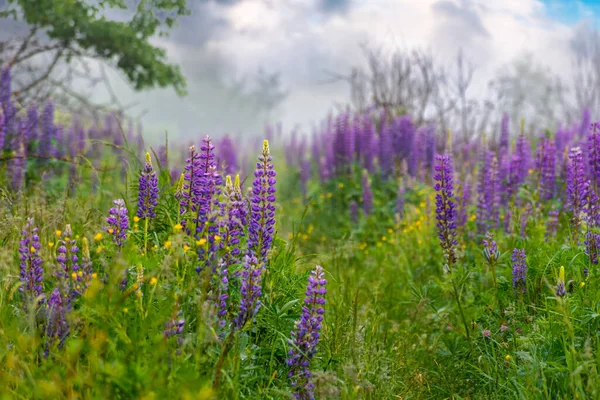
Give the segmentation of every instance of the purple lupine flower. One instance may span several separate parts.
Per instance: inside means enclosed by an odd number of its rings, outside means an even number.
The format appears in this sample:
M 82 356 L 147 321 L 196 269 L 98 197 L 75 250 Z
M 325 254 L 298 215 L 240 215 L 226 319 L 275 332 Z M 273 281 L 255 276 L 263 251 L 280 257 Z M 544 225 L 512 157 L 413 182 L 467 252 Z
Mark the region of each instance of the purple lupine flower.
M 489 229 L 489 217 L 491 205 L 487 203 L 490 199 L 490 195 L 488 195 L 488 191 L 490 191 L 490 175 L 492 158 L 490 152 L 486 151 L 484 147 L 481 149 L 479 163 L 477 185 L 477 194 L 478 192 L 477 205 L 476 224 L 478 233 L 482 234 Z
M 241 279 L 240 292 L 241 296 L 239 310 L 234 322 L 236 327 L 241 328 L 251 319 L 254 317 L 260 308 L 261 304 L 260 298 L 262 293 L 262 268 L 256 256 L 252 254 L 247 254 L 244 258 L 241 274 Z
M 227 135 L 220 140 L 219 145 L 219 161 L 218 163 L 220 167 L 224 167 L 224 174 L 229 175 L 235 174 L 239 170 L 239 166 L 237 152 L 233 139 Z
M 455 247 L 458 243 L 455 238 L 457 234 L 456 229 L 456 206 L 454 201 L 452 161 L 448 155 L 439 155 L 435 157 L 437 162 L 434 168 L 435 173 L 434 178 L 436 182 L 434 189 L 438 192 L 436 195 L 436 216 L 438 232 L 438 236 L 448 265 L 452 266 L 457 260 L 455 252 Z
M 158 161 L 161 170 L 169 169 L 169 155 L 168 147 L 165 145 L 161 145 L 158 149 L 157 153 Z
M 306 201 L 307 195 L 307 189 L 308 181 L 310 180 L 311 172 L 311 161 L 306 159 L 301 162 L 300 169 L 300 180 L 303 197 Z
M 248 252 L 255 256 L 259 260 L 261 270 L 267 261 L 268 253 L 271 248 L 274 237 L 275 213 L 275 207 L 274 203 L 276 199 L 275 194 L 276 173 L 272 161 L 272 157 L 270 154 L 269 143 L 265 140 L 263 144 L 263 150 L 256 165 L 255 177 L 252 190 L 250 224 L 248 230 Z
M 503 154 L 507 154 L 509 149 L 510 137 L 509 124 L 510 122 L 508 113 L 504 113 L 502 117 L 501 124 L 501 128 L 499 144 L 499 155 Z
M 310 363 L 315 354 L 320 337 L 320 331 L 323 320 L 326 290 L 325 286 L 327 282 L 322 267 L 317 265 L 309 277 L 306 291 L 306 295 L 300 319 L 295 322 L 294 329 L 291 333 L 292 337 L 289 342 L 291 346 L 286 362 L 290 369 L 288 376 L 292 379 L 293 394 L 296 399 L 309 400 L 314 400 L 313 385 L 311 381 Z
M 587 197 L 586 201 L 587 205 L 587 213 L 586 217 L 587 223 L 587 230 L 585 238 L 586 252 L 592 264 L 598 264 L 598 259 L 600 252 L 600 235 L 598 232 L 598 227 L 600 227 L 600 204 L 598 204 L 598 198 L 593 189 L 589 188 L 587 192 Z
M 0 152 L 4 149 L 6 143 L 5 143 L 8 133 L 8 127 L 10 126 L 12 118 L 13 106 L 11 100 L 12 91 L 11 84 L 11 76 L 10 65 L 5 65 L 0 73 L 0 113 L 2 117 L 0 127 Z
M 600 123 L 592 123 L 589 129 L 591 132 L 588 136 L 588 164 L 589 162 L 591 180 L 593 184 L 594 188 L 598 189 L 600 182 L 600 132 L 598 132 L 598 128 L 600 128 Z
M 358 203 L 354 200 L 350 202 L 349 206 L 350 220 L 352 224 L 356 225 L 358 222 Z
M 114 243 L 119 247 L 123 246 L 127 237 L 127 231 L 129 227 L 128 211 L 124 199 L 113 200 L 113 206 L 109 211 L 109 217 L 105 218 L 108 225 L 104 228 L 112 237 Z
M 362 195 L 363 211 L 365 216 L 371 215 L 373 211 L 373 194 L 370 179 L 367 171 L 363 169 L 362 180 Z
M 220 187 L 222 183 L 222 179 L 217 169 L 216 161 L 214 151 L 214 146 L 210 137 L 206 136 L 203 140 L 199 157 L 200 161 L 200 172 L 198 182 L 197 191 L 192 193 L 192 209 L 195 213 L 194 221 L 196 226 L 195 233 L 197 238 L 207 237 L 208 247 L 208 251 L 203 247 L 198 248 L 200 260 L 205 263 L 212 261 L 212 257 L 217 250 L 219 246 L 214 237 L 218 235 L 219 227 L 217 223 L 217 214 L 222 207 L 219 201 L 219 196 L 221 192 Z M 196 269 L 199 273 L 203 266 L 199 266 Z
M 229 268 L 239 262 L 241 251 L 239 247 L 240 243 L 240 238 L 244 230 L 244 226 L 240 217 L 240 211 L 245 206 L 243 201 L 238 200 L 237 189 L 232 182 L 231 177 L 227 174 L 225 188 L 223 193 L 225 198 L 224 217 L 224 221 L 221 234 L 225 251 L 218 264 L 215 273 L 217 282 L 216 289 L 215 300 L 217 307 L 217 313 L 220 325 L 224 327 L 226 322 L 225 317 L 227 313 L 227 301 L 229 298 Z M 235 183 L 239 186 L 239 178 L 237 178 Z
M 399 220 L 404 218 L 405 198 L 405 185 L 403 180 L 401 180 L 399 184 L 398 189 L 396 195 L 395 210 L 395 214 Z
M 484 248 L 483 252 L 484 256 L 489 263 L 493 263 L 499 260 L 500 254 L 496 243 L 491 232 L 487 232 L 483 240 Z
M 320 146 L 318 134 L 316 128 L 313 132 L 311 142 L 311 156 L 313 160 L 317 161 L 321 159 L 321 148 Z
M 183 177 L 183 183 L 180 202 L 180 209 L 181 225 L 186 228 L 186 231 L 189 235 L 192 231 L 188 225 L 188 218 L 191 222 L 191 214 L 195 209 L 194 201 L 196 195 L 199 191 L 201 172 L 201 167 L 200 156 L 196 151 L 195 146 L 189 146 L 189 156 L 185 161 L 185 165 Z
M 581 222 L 581 215 L 584 209 L 588 195 L 589 185 L 585 178 L 582 152 L 580 147 L 575 147 L 570 150 L 569 155 L 570 162 L 568 166 L 567 177 L 567 203 L 569 210 L 573 213 L 572 220 L 574 235 L 574 241 L 577 245 L 578 234 Z
M 334 148 L 335 155 L 334 156 L 335 170 L 337 174 L 349 173 L 353 159 L 354 147 L 354 136 L 351 131 L 349 120 L 349 115 L 346 113 L 342 113 L 337 117 L 335 125 Z
M 363 117 L 362 127 L 359 146 L 361 149 L 361 158 L 362 162 L 361 164 L 362 168 L 367 169 L 370 173 L 374 172 L 374 166 L 373 159 L 375 150 L 374 149 L 374 140 L 376 139 L 375 126 L 368 114 Z
M 155 208 L 158 204 L 158 181 L 156 173 L 153 168 L 151 158 L 149 153 L 146 153 L 146 160 L 144 168 L 140 176 L 139 181 L 138 207 L 137 214 L 138 218 L 156 218 Z
M 468 208 L 471 202 L 472 190 L 471 180 L 471 176 L 469 174 L 465 179 L 464 183 L 461 186 L 461 190 L 460 205 L 457 217 L 457 226 L 461 226 L 461 227 L 465 225 L 467 221 Z
M 396 118 L 393 122 L 393 147 L 395 155 L 399 161 L 404 160 L 408 161 L 413 150 L 413 145 L 415 134 L 415 127 L 410 117 L 406 115 Z M 421 147 L 418 143 L 416 147 Z
M 40 251 L 41 245 L 39 241 L 38 228 L 34 226 L 34 222 L 33 218 L 28 218 L 25 226 L 23 230 L 19 248 L 20 270 L 20 282 L 23 284 L 18 288 L 24 297 L 26 302 L 31 302 L 38 297 L 42 295 L 42 288 L 43 274 L 42 259 L 40 255 Z
M 27 113 L 27 117 L 26 128 L 27 136 L 25 142 L 29 148 L 32 147 L 31 144 L 32 143 L 39 139 L 38 138 L 39 116 L 37 108 L 34 104 L 31 104 L 28 109 Z
M 47 308 L 45 334 L 47 341 L 44 356 L 48 358 L 50 347 L 56 340 L 59 340 L 59 348 L 62 348 L 69 333 L 69 325 L 66 316 L 67 309 L 59 288 L 55 288 L 52 293 L 48 301 Z
M 539 171 L 540 169 L 540 200 L 550 200 L 554 197 L 556 182 L 555 178 L 556 172 L 556 147 L 552 141 L 547 139 L 542 142 Z
M 16 158 L 9 160 L 7 167 L 8 173 L 10 177 L 11 187 L 14 192 L 17 193 L 22 190 L 25 177 L 26 161 L 26 157 L 25 128 L 25 124 L 23 120 L 19 120 L 17 123 L 18 127 L 18 134 L 12 138 L 12 148 L 14 152 L 13 155 Z
M 515 172 L 515 176 L 517 179 L 517 186 L 524 182 L 525 182 L 529 170 L 531 166 L 531 148 L 529 142 L 526 137 L 524 133 L 521 133 L 517 139 L 515 150 L 515 154 L 519 160 L 518 167 Z
M 516 293 L 519 288 L 523 294 L 526 292 L 526 278 L 527 272 L 526 255 L 524 249 L 519 249 L 515 248 L 513 252 L 512 260 L 513 266 L 513 287 Z
M 62 292 L 68 295 L 67 299 L 67 303 L 82 293 L 81 283 L 83 275 L 80 271 L 79 260 L 79 249 L 77 245 L 77 240 L 73 238 L 73 233 L 70 225 L 67 224 L 65 229 L 61 234 L 60 239 L 58 243 L 56 260 L 58 264 L 58 268 L 56 275 L 62 285 Z
M 165 329 L 163 332 L 163 334 L 165 338 L 169 338 L 175 335 L 180 335 L 183 333 L 185 325 L 185 320 L 183 318 L 175 320 L 176 319 L 174 319 L 166 323 L 165 324 Z
M 590 109 L 586 107 L 583 111 L 581 123 L 578 128 L 578 132 L 579 136 L 584 136 L 588 130 L 590 126 L 591 122 L 591 116 Z
M 391 135 L 391 131 L 392 127 L 386 124 L 380 128 L 379 149 L 379 164 L 381 171 L 382 175 L 384 179 L 392 175 L 394 167 L 393 162 L 393 144 Z
M 557 235 L 556 234 L 559 222 L 558 215 L 559 217 L 559 210 L 550 210 L 548 213 L 548 218 L 546 228 L 546 232 L 545 236 L 546 240 L 553 238 Z
M 425 139 L 424 162 L 424 171 L 430 178 L 433 171 L 435 158 L 436 148 L 436 144 L 435 125 L 430 125 L 426 128 L 425 135 Z

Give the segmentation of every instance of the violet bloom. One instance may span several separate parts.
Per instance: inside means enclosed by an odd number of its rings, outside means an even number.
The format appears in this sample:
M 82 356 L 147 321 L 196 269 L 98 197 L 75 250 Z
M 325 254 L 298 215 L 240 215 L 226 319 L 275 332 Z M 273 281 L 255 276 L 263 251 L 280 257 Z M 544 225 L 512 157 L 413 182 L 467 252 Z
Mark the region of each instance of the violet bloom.
M 286 363 L 290 367 L 290 371 L 288 375 L 292 380 L 293 394 L 296 399 L 309 400 L 314 400 L 313 385 L 311 381 L 310 363 L 315 354 L 320 337 L 320 332 L 323 320 L 326 289 L 326 281 L 324 272 L 321 266 L 317 265 L 309 277 L 304 303 L 300 319 L 295 324 L 294 329 L 291 333 L 292 337 L 289 342 L 291 346 Z
M 526 280 L 527 272 L 526 255 L 524 249 L 518 249 L 514 248 L 512 259 L 513 267 L 513 287 L 516 293 L 519 289 L 522 293 L 526 293 Z
M 118 247 L 122 247 L 124 245 L 129 227 L 128 211 L 124 199 L 117 199 L 113 201 L 113 206 L 109 211 L 109 217 L 105 218 L 108 225 L 104 228 L 112 237 L 113 241 Z
M 62 348 L 69 333 L 69 325 L 66 316 L 67 309 L 59 288 L 55 288 L 52 293 L 48 301 L 47 308 L 45 334 L 47 339 L 44 357 L 48 357 L 50 348 L 55 341 L 59 339 L 59 348 Z
M 8 161 L 7 170 L 10 177 L 11 188 L 16 193 L 20 192 L 23 188 L 26 170 L 26 157 L 25 128 L 24 121 L 20 120 L 17 122 L 18 128 L 18 134 L 13 137 L 13 145 L 11 146 L 14 152 L 14 158 Z
M 376 132 L 374 123 L 367 113 L 363 118 L 363 124 L 361 132 L 360 141 L 361 155 L 362 163 L 362 167 L 367 170 L 371 173 L 374 172 L 374 166 L 373 159 L 375 151 L 374 149 L 374 145 L 376 137 Z
M 185 161 L 185 166 L 183 176 L 183 183 L 181 192 L 180 209 L 181 225 L 186 228 L 186 232 L 190 233 L 190 227 L 188 227 L 188 220 L 191 220 L 190 215 L 195 208 L 192 201 L 195 197 L 199 190 L 201 171 L 200 156 L 196 150 L 194 145 L 189 148 L 189 156 Z
M 224 172 L 228 175 L 234 174 L 239 171 L 239 166 L 237 152 L 236 147 L 233 140 L 230 136 L 226 135 L 220 140 L 219 145 L 219 163 L 221 167 L 224 167 Z
M 438 192 L 436 195 L 436 216 L 438 232 L 438 236 L 447 262 L 450 268 L 457 260 L 455 252 L 455 248 L 458 243 L 455 238 L 457 234 L 456 229 L 456 206 L 454 200 L 452 163 L 449 155 L 439 155 L 435 157 L 437 162 L 434 168 L 435 173 L 434 178 L 436 182 L 434 189 Z
M 484 256 L 489 263 L 494 263 L 499 260 L 500 254 L 497 245 L 495 241 L 491 232 L 487 232 L 483 240 L 484 248 L 483 252 Z
M 25 226 L 23 230 L 19 248 L 20 270 L 20 281 L 22 284 L 18 289 L 23 295 L 26 302 L 31 302 L 42 294 L 43 269 L 40 254 L 41 245 L 39 241 L 38 228 L 34 226 L 34 222 L 33 218 L 28 218 Z
M 384 179 L 393 174 L 394 165 L 393 164 L 393 147 L 392 137 L 391 126 L 386 124 L 380 127 L 379 150 L 379 166 L 380 166 L 382 175 Z
M 598 122 L 591 125 L 589 129 L 591 132 L 588 136 L 588 159 L 590 170 L 591 180 L 595 189 L 597 189 L 600 183 L 600 132 L 597 131 L 600 126 Z
M 556 147 L 552 141 L 547 139 L 543 141 L 541 150 L 540 171 L 540 200 L 551 200 L 554 196 L 555 191 L 556 161 Z
M 198 185 L 195 192 L 192 192 L 192 210 L 195 214 L 194 220 L 196 228 L 195 235 L 196 239 L 206 238 L 208 243 L 207 248 L 203 247 L 198 247 L 198 252 L 201 262 L 206 263 L 211 262 L 214 254 L 218 249 L 219 245 L 218 240 L 214 238 L 218 235 L 219 227 L 217 221 L 217 214 L 222 207 L 219 198 L 221 191 L 220 187 L 222 183 L 221 175 L 218 173 L 214 151 L 214 146 L 210 137 L 206 136 L 203 140 L 200 153 L 200 171 L 198 179 Z M 201 264 L 196 269 L 199 273 L 202 268 Z
M 373 194 L 369 177 L 367 170 L 363 170 L 362 179 L 362 195 L 363 211 L 365 216 L 371 215 L 373 211 Z
M 239 178 L 234 182 L 238 185 L 237 189 L 233 184 L 229 174 L 226 178 L 225 188 L 223 193 L 225 198 L 224 221 L 221 234 L 225 251 L 217 265 L 215 273 L 217 282 L 216 287 L 215 301 L 217 306 L 217 314 L 219 318 L 219 325 L 224 326 L 226 322 L 225 317 L 227 313 L 227 302 L 229 298 L 229 268 L 240 262 L 240 238 L 244 229 L 240 215 L 240 211 L 244 206 L 243 201 L 238 200 L 237 191 L 239 188 Z
M 589 184 L 585 177 L 582 150 L 578 147 L 570 149 L 569 156 L 570 162 L 568 166 L 567 177 L 567 204 L 569 211 L 573 212 L 572 221 L 574 236 L 574 240 L 577 245 L 578 233 L 580 229 L 581 219 L 581 214 L 583 213 L 585 205 L 586 205 L 587 193 L 589 189 Z
M 158 204 L 158 181 L 156 173 L 153 168 L 151 160 L 150 154 L 146 152 L 146 160 L 144 168 L 139 179 L 139 186 L 138 205 L 137 216 L 140 218 L 156 218 L 155 208 Z
M 263 146 L 263 150 L 256 165 L 252 190 L 250 222 L 248 232 L 248 252 L 257 257 L 262 269 L 266 262 L 268 254 L 271 248 L 274 237 L 275 223 L 275 210 L 276 190 L 275 186 L 276 180 L 276 175 L 270 154 L 269 143 L 265 140 Z
M 235 327 L 242 328 L 249 320 L 253 319 L 260 308 L 261 304 L 260 298 L 262 294 L 262 275 L 263 269 L 257 258 L 251 254 L 247 254 L 244 258 L 241 273 L 240 295 L 241 295 L 239 311 L 234 321 Z
M 598 264 L 598 260 L 600 252 L 600 235 L 598 232 L 598 228 L 600 225 L 600 206 L 598 203 L 598 197 L 592 189 L 587 190 L 587 200 L 586 198 L 587 206 L 587 230 L 585 238 L 586 252 L 588 255 L 591 263 Z
M 168 339 L 173 336 L 177 336 L 178 342 L 180 345 L 183 339 L 181 336 L 183 334 L 185 326 L 185 320 L 182 318 L 176 320 L 174 319 L 166 323 L 165 324 L 165 329 L 163 332 L 164 337 Z
M 58 244 L 56 260 L 59 268 L 56 274 L 63 286 L 63 293 L 68 294 L 69 300 L 74 298 L 78 295 L 82 293 L 81 287 L 82 275 L 79 264 L 79 250 L 76 239 L 73 238 L 73 233 L 70 225 L 68 223 L 65 229 L 61 234 Z

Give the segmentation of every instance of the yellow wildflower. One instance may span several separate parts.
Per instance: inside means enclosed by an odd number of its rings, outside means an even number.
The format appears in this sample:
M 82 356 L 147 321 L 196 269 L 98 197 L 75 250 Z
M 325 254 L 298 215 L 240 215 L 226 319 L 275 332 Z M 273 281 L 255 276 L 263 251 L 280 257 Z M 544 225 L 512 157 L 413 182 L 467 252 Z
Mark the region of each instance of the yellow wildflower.
M 127 313 L 128 312 L 128 308 L 124 308 L 123 311 L 123 312 Z
M 388 229 L 388 233 L 391 234 L 393 233 L 393 231 L 390 227 L 390 229 Z
M 48 245 L 49 248 L 51 248 L 55 245 L 54 244 L 53 242 L 49 242 Z
M 136 296 L 138 297 L 142 297 L 143 293 L 140 291 L 136 291 Z
M 387 237 L 386 236 L 382 236 L 381 240 L 384 241 L 388 240 L 387 239 Z
M 172 244 L 171 241 L 167 241 L 164 243 L 164 247 L 167 249 L 170 248 Z
M 135 216 L 134 216 L 133 220 L 136 224 L 137 223 L 141 220 L 140 219 L 137 215 Z
M 109 234 L 113 234 L 114 233 L 114 229 L 113 228 L 109 228 L 108 231 Z
M 506 355 L 505 358 L 506 361 L 510 361 L 511 357 L 510 355 Z
M 56 236 L 61 236 L 62 232 L 61 230 L 56 230 L 55 232 Z
M 303 233 L 302 238 L 304 241 L 308 239 L 308 235 L 304 234 Z
M 94 236 L 94 240 L 97 241 L 98 241 L 102 240 L 103 236 L 102 233 L 98 233 Z
M 158 280 L 156 277 L 152 277 L 150 281 L 150 284 L 153 285 L 157 284 Z
M 182 225 L 180 223 L 176 223 L 178 224 L 174 225 L 173 229 L 177 232 L 182 230 Z
M 197 246 L 201 246 L 205 244 L 207 243 L 205 242 L 207 242 L 205 238 L 202 238 L 197 241 L 196 242 Z
M 95 273 L 92 273 L 92 277 L 93 279 L 97 279 L 97 273 L 93 272 Z
M 215 235 L 214 238 L 215 241 L 217 242 L 221 240 L 221 236 L 217 235 Z
M 102 248 L 104 247 L 100 246 L 96 249 L 96 253 L 100 254 L 99 253 L 104 249 Z
M 74 271 L 71 275 L 72 280 L 73 279 L 76 279 L 77 277 L 77 275 Z
M 585 286 L 585 282 L 581 282 L 580 286 L 583 288 Z
M 338 185 L 339 190 L 340 189 L 344 188 L 344 184 L 340 182 Z
M 183 248 L 184 252 L 186 252 L 190 250 L 190 247 L 188 245 L 184 245 Z
M 36 253 L 36 249 L 32 246 L 30 248 L 30 252 L 32 253 Z

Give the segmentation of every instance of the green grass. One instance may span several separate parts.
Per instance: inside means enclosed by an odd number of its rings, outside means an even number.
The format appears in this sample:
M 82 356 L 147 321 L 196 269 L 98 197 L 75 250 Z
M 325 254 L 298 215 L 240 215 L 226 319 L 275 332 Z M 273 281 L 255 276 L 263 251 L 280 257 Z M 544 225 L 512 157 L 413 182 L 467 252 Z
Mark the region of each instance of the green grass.
M 113 198 L 125 198 L 133 219 L 137 194 L 135 187 L 140 164 L 133 163 L 124 177 L 119 169 L 98 173 L 98 188 L 93 192 L 90 169 L 79 168 L 80 182 L 69 190 L 66 167 L 56 163 L 52 177 L 41 181 L 37 164 L 30 164 L 28 193 L 20 197 L 5 192 L 0 202 L 0 390 L 4 398 L 275 399 L 292 398 L 286 362 L 290 332 L 300 312 L 309 270 L 317 263 L 323 265 L 328 279 L 324 322 L 318 350 L 311 364 L 316 396 L 320 399 L 539 399 L 598 398 L 598 353 L 600 321 L 600 290 L 595 267 L 585 280 L 582 271 L 590 262 L 582 247 L 571 245 L 568 216 L 563 214 L 556 239 L 545 240 L 546 206 L 534 210 L 523 239 L 516 225 L 510 235 L 498 230 L 495 235 L 502 256 L 497 265 L 497 290 L 492 279 L 470 209 L 466 226 L 459 233 L 459 261 L 450 277 L 443 272 L 444 257 L 437 239 L 432 188 L 415 183 L 407 186 L 405 216 L 402 220 L 394 216 L 396 182 L 373 179 L 375 213 L 351 224 L 348 203 L 361 198 L 360 175 L 335 179 L 321 186 L 316 177 L 310 182 L 308 199 L 303 202 L 297 172 L 286 167 L 276 152 L 275 167 L 278 172 L 277 235 L 263 283 L 262 307 L 255 320 L 232 337 L 231 351 L 223 358 L 221 383 L 213 390 L 216 367 L 229 330 L 218 327 L 207 285 L 211 276 L 196 274 L 197 258 L 186 235 L 173 229 L 179 219 L 167 171 L 162 171 L 158 217 L 150 223 L 148 253 L 142 254 L 144 238 L 142 221 L 132 228 L 126 246 L 120 250 L 110 243 L 106 233 L 97 241 Z M 45 294 L 56 284 L 51 272 L 55 268 L 56 232 L 71 224 L 77 239 L 88 238 L 94 269 L 108 281 L 96 278 L 68 316 L 71 332 L 62 349 L 54 342 L 48 358 L 42 357 L 46 339 L 37 326 L 41 315 L 24 311 L 18 289 L 20 232 L 28 216 L 34 217 L 39 228 L 46 271 Z M 522 296 L 513 294 L 510 257 L 515 246 L 527 252 L 528 292 Z M 164 324 L 180 312 L 187 319 L 183 345 L 163 337 Z M 572 289 L 563 299 L 553 295 L 560 266 L 564 266 Z M 450 278 L 456 281 L 470 336 L 468 341 L 450 285 Z M 123 292 L 118 288 L 128 267 L 131 280 L 143 282 L 140 298 L 131 286 Z M 231 292 L 232 313 L 239 302 L 239 290 Z M 115 159 L 108 154 L 104 164 L 115 165 Z

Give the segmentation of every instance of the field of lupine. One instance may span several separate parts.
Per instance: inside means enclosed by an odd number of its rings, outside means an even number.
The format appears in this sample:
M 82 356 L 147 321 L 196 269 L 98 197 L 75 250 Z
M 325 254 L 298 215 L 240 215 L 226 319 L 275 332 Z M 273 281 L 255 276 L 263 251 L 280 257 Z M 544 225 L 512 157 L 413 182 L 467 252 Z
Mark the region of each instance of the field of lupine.
M 110 114 L 103 123 L 56 113 L 52 104 L 23 106 L 11 100 L 10 71 L 4 67 L 0 81 L 0 146 L 3 150 L 0 201 L 0 390 L 4 398 L 365 399 L 478 398 L 598 398 L 600 394 L 600 301 L 598 259 L 600 240 L 600 128 L 585 110 L 581 121 L 573 126 L 550 127 L 544 132 L 510 132 L 508 114 L 495 134 L 464 145 L 433 126 L 415 126 L 410 116 L 378 110 L 360 114 L 344 113 L 327 119 L 311 137 L 267 129 L 265 141 L 249 139 L 244 147 L 228 136 L 218 140 L 198 135 L 190 146 L 166 143 L 155 151 L 144 143 L 141 132 Z

